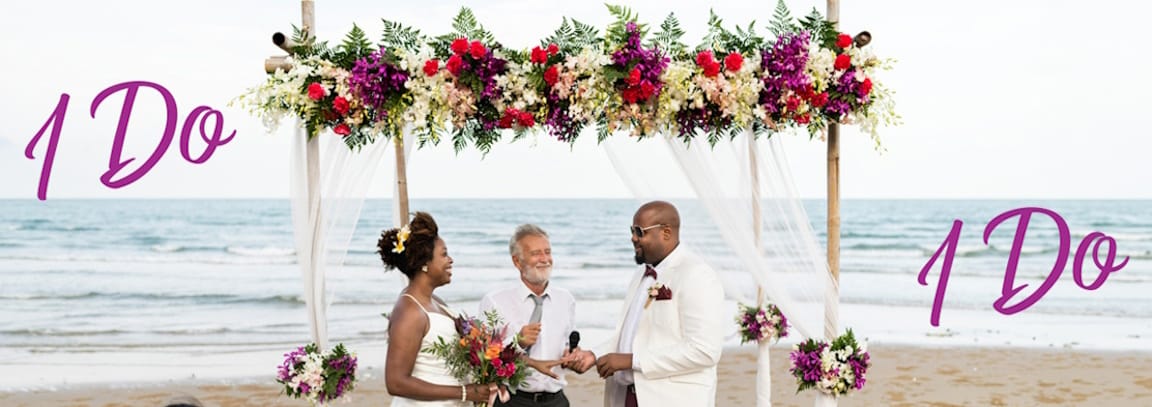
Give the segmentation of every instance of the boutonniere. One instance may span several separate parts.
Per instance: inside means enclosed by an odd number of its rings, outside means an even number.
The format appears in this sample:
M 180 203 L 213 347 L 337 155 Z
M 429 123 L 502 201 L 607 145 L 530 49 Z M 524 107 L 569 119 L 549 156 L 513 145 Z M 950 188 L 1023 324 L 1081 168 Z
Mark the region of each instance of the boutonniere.
M 668 300 L 672 299 L 672 291 L 664 284 L 657 282 L 652 285 L 648 290 L 648 299 L 645 305 L 645 309 L 651 304 L 653 300 Z

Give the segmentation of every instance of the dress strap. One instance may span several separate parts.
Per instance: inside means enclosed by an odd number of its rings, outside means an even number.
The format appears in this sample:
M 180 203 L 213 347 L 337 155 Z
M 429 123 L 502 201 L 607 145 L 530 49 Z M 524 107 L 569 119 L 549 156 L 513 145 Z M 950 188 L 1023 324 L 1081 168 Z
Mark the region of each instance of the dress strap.
M 420 307 L 422 311 L 426 314 L 428 314 L 428 312 L 424 307 L 416 298 L 411 295 L 407 293 L 402 294 L 402 295 L 409 298 Z

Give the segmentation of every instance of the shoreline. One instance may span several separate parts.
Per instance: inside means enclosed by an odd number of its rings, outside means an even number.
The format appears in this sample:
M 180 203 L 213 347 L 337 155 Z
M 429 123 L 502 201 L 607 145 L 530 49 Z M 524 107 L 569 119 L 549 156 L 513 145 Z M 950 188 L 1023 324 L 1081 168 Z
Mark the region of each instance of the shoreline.
M 1152 369 L 1152 352 L 1134 351 L 1019 348 L 1009 347 L 947 347 L 881 345 L 868 347 L 874 361 L 864 390 L 840 399 L 841 405 L 1061 405 L 1125 405 L 1152 404 Z M 67 405 L 160 405 L 173 396 L 184 395 L 196 397 L 207 406 L 237 406 L 256 405 L 303 406 L 309 403 L 284 397 L 269 368 L 268 375 L 155 381 L 129 381 L 71 384 L 49 388 L 0 391 L 0 404 L 8 406 Z M 717 398 L 717 406 L 746 406 L 755 404 L 756 353 L 753 345 L 726 349 L 720 364 Z M 773 405 L 782 406 L 812 405 L 813 391 L 796 394 L 794 379 L 787 373 L 789 345 L 772 346 Z M 391 400 L 384 388 L 382 364 L 363 364 L 349 406 L 385 405 Z M 601 405 L 602 383 L 592 371 L 583 375 L 569 374 L 567 393 L 574 406 Z

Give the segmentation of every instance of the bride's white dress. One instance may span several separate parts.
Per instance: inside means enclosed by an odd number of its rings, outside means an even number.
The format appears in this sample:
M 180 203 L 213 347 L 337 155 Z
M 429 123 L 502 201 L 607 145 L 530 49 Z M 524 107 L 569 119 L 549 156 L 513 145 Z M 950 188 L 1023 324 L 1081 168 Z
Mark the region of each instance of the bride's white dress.
M 422 351 L 417 354 L 412 376 L 432 384 L 458 386 L 463 384 L 450 374 L 444 360 L 432 354 Z M 429 329 L 422 339 L 421 344 L 421 349 L 427 349 L 441 337 L 448 339 L 456 337 L 455 320 L 439 312 L 429 312 L 414 298 L 407 294 L 403 294 L 415 302 L 427 316 L 429 323 Z M 393 407 L 415 406 L 422 407 L 463 407 L 469 405 L 458 400 L 450 401 L 425 401 L 413 400 L 400 397 L 394 397 L 392 403 Z M 455 314 L 445 306 L 437 304 L 441 309 L 450 314 Z

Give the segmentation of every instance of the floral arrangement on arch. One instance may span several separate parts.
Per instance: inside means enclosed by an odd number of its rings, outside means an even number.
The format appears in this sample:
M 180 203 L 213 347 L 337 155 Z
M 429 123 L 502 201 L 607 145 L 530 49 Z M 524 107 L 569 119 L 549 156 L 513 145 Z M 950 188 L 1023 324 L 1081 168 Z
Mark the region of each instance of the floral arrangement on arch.
M 736 322 L 740 328 L 741 344 L 751 342 L 762 343 L 766 341 L 777 341 L 781 338 L 787 337 L 789 325 L 787 319 L 776 305 L 768 303 L 760 306 L 751 306 L 738 303 L 739 311 L 736 317 Z
M 900 124 L 891 91 L 880 83 L 876 75 L 892 68 L 892 61 L 877 58 L 867 46 L 871 36 L 864 33 L 855 37 L 838 31 L 815 10 L 796 20 L 782 1 L 778 1 L 767 35 L 760 35 L 753 24 L 728 30 L 718 16 L 711 14 L 703 42 L 692 49 L 682 41 L 684 31 L 672 13 L 653 31 L 625 6 L 607 6 L 614 20 L 602 34 L 594 27 L 565 17 L 557 31 L 528 50 L 506 48 L 464 7 L 453 20 L 451 33 L 430 37 L 411 27 L 385 20 L 381 42 L 373 45 L 356 25 L 341 44 L 332 48 L 297 29 L 290 70 L 272 72 L 263 84 L 250 89 L 237 100 L 273 130 L 283 117 L 298 117 L 311 135 L 330 131 L 354 148 L 386 138 L 414 135 L 421 146 L 450 138 L 457 152 L 472 145 L 486 154 L 508 132 L 516 140 L 539 130 L 560 141 L 572 143 L 593 124 L 600 142 L 617 132 L 639 137 L 663 135 L 689 141 L 702 136 L 711 144 L 749 130 L 758 136 L 794 130 L 805 130 L 815 139 L 829 123 L 856 125 L 880 147 L 879 128 Z
M 829 342 L 810 338 L 794 346 L 790 356 L 790 372 L 797 380 L 798 392 L 814 388 L 833 397 L 838 397 L 863 388 L 866 382 L 866 374 L 871 365 L 870 356 L 866 349 L 866 344 L 857 342 L 850 328 L 846 333 Z
M 527 364 L 522 359 L 524 352 L 517 344 L 517 337 L 508 335 L 508 327 L 502 324 L 499 316 L 493 311 L 487 311 L 483 319 L 461 315 L 456 321 L 457 338 L 440 338 L 431 347 L 421 350 L 433 354 L 445 360 L 451 374 L 458 379 L 470 383 L 488 384 L 496 388 L 487 404 L 492 404 L 497 396 L 506 403 L 510 397 L 508 392 L 514 392 L 527 376 Z
M 314 405 L 321 405 L 340 399 L 348 400 L 348 394 L 353 390 L 356 378 L 357 358 L 353 353 L 348 352 L 342 344 L 338 344 L 327 353 L 321 353 L 316 344 L 309 344 L 284 355 L 286 360 L 278 367 L 277 382 L 283 384 L 285 393 L 290 397 L 306 399 Z

